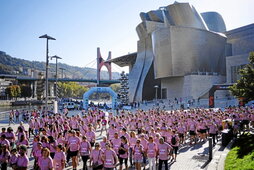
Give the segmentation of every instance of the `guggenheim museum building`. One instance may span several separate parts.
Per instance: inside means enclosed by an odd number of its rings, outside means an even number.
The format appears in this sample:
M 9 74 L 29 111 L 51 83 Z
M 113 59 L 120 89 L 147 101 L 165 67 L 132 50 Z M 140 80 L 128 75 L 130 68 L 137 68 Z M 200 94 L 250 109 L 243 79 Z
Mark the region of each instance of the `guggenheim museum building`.
M 122 67 L 129 66 L 129 98 L 130 102 L 147 100 L 151 100 L 155 98 L 156 87 L 158 87 L 158 98 L 167 99 L 181 98 L 186 99 L 192 99 L 207 98 L 209 89 L 215 84 L 230 84 L 235 82 L 239 77 L 238 70 L 248 63 L 249 52 L 254 51 L 254 24 L 247 25 L 236 29 L 227 31 L 225 23 L 222 16 L 216 12 L 211 12 L 199 13 L 193 6 L 188 3 L 176 3 L 158 9 L 140 13 L 141 22 L 136 28 L 139 39 L 137 43 L 137 52 L 111 59 L 110 61 Z M 227 93 L 220 93 L 221 97 Z

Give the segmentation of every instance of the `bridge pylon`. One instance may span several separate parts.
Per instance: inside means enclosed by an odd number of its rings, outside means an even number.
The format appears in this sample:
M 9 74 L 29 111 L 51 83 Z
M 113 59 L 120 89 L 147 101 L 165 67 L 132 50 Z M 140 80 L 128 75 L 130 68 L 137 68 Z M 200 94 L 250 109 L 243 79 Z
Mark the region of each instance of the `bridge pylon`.
M 109 74 L 109 80 L 112 80 L 112 71 L 111 62 L 107 62 L 103 59 L 101 55 L 100 49 L 98 46 L 97 51 L 97 86 L 101 85 L 100 84 L 100 77 L 101 69 L 104 65 L 107 69 Z M 107 60 L 110 60 L 111 58 L 111 52 L 110 50 L 108 56 Z

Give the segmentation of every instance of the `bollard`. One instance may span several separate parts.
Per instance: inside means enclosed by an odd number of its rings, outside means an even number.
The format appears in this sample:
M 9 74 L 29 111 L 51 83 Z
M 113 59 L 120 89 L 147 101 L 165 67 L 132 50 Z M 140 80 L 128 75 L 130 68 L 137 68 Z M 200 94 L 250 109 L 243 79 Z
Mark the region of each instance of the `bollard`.
M 209 142 L 209 160 L 212 160 L 213 144 L 212 143 L 212 137 L 210 137 L 208 138 Z

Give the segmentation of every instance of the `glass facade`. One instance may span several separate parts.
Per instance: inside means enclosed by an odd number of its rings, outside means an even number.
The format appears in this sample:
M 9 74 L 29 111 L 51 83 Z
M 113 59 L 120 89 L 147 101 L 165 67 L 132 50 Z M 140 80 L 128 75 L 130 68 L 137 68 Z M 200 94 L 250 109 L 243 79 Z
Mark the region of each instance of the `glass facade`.
M 231 83 L 236 83 L 237 81 L 238 80 L 239 80 L 241 76 L 240 77 L 239 70 L 243 68 L 244 68 L 245 65 L 239 65 L 237 66 L 231 66 Z

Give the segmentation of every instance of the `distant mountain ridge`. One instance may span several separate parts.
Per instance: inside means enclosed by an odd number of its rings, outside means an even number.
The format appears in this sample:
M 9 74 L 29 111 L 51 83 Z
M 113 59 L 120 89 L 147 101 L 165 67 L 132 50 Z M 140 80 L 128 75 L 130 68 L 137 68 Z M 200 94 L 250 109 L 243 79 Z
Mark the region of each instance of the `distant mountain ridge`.
M 0 50 L 0 74 L 15 74 L 20 75 L 29 76 L 29 70 L 33 69 L 37 71 L 37 72 L 41 72 L 45 71 L 45 62 L 33 61 L 26 60 L 12 57 L 4 52 Z M 58 68 L 62 68 L 65 69 L 64 72 L 64 77 L 69 78 L 77 78 L 92 79 L 96 79 L 97 75 L 96 69 L 93 68 L 83 67 L 72 66 L 67 64 L 62 63 L 58 63 Z M 52 75 L 55 74 L 55 64 L 50 63 L 49 66 L 49 71 Z M 108 72 L 104 71 L 101 71 L 101 79 L 109 79 L 109 77 Z M 116 79 L 120 78 L 120 74 L 117 72 L 112 72 L 112 79 Z M 61 70 L 58 70 L 58 75 L 60 78 L 61 72 Z

